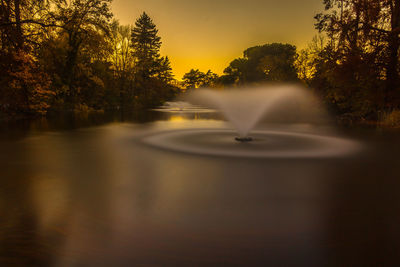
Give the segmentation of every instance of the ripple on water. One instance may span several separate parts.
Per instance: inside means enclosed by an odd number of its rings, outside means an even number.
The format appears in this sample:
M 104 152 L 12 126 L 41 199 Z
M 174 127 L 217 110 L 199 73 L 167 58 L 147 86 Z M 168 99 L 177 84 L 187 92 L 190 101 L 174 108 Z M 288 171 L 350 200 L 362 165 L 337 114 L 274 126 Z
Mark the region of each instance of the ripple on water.
M 234 140 L 236 136 L 236 132 L 231 130 L 211 129 L 191 129 L 187 130 L 178 130 L 162 132 L 154 134 L 143 139 L 143 142 L 152 146 L 169 150 L 194 154 L 221 156 L 238 157 L 267 158 L 306 158 L 329 157 L 335 157 L 349 155 L 353 154 L 360 150 L 361 146 L 358 142 L 340 137 L 327 136 L 305 133 L 278 131 L 254 131 L 251 135 L 254 141 L 248 142 L 238 142 Z

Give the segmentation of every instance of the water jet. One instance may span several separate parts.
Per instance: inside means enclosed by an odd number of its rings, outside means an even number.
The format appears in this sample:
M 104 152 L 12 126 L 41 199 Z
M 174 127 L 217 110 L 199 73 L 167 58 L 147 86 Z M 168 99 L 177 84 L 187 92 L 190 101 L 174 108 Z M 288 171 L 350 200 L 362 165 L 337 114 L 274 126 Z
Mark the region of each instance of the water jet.
M 198 89 L 188 94 L 187 101 L 193 104 L 212 108 L 220 111 L 238 133 L 236 141 L 247 142 L 253 139 L 247 136 L 257 125 L 261 119 L 266 117 L 274 120 L 278 119 L 282 121 L 307 120 L 312 113 L 314 117 L 320 113 L 322 117 L 323 110 L 319 108 L 319 103 L 310 91 L 298 86 L 292 85 L 276 85 L 274 86 L 264 86 L 260 87 L 218 90 L 206 89 Z
M 204 107 L 219 111 L 226 118 L 227 122 L 219 121 L 197 121 L 192 123 L 189 128 L 175 129 L 150 135 L 143 139 L 144 143 L 160 148 L 180 152 L 203 155 L 237 157 L 262 158 L 314 158 L 343 156 L 347 154 L 352 154 L 360 149 L 359 143 L 348 139 L 336 136 L 330 132 L 322 134 L 318 127 L 311 124 L 312 119 L 323 120 L 325 114 L 319 103 L 309 90 L 293 85 L 282 85 L 278 86 L 267 86 L 255 88 L 227 89 L 223 90 L 197 89 L 187 95 L 186 100 L 196 107 Z M 305 130 L 297 127 L 300 122 L 308 122 L 309 128 Z M 280 126 L 265 123 L 261 124 L 262 120 L 270 122 L 280 122 Z M 238 145 L 238 143 L 249 143 L 249 145 Z M 234 130 L 226 129 L 233 125 Z M 172 102 L 169 106 L 175 106 Z M 215 128 L 209 128 L 212 124 Z

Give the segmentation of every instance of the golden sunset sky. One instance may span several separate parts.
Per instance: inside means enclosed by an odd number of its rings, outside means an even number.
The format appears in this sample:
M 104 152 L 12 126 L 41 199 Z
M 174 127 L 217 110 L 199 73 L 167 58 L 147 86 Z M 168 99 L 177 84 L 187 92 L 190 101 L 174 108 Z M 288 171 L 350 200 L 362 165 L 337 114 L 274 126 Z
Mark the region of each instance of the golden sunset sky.
M 243 50 L 249 47 L 267 43 L 278 42 L 294 44 L 299 48 L 304 48 L 317 32 L 314 28 L 314 15 L 323 11 L 322 0 L 201 0 L 194 1 L 189 0 L 114 0 L 112 6 L 115 17 L 122 25 L 133 24 L 144 10 L 152 18 L 158 29 L 163 42 L 161 52 L 163 56 L 169 56 L 176 79 L 180 80 L 184 74 L 192 68 L 204 71 L 210 69 L 220 75 L 234 58 L 241 57 Z

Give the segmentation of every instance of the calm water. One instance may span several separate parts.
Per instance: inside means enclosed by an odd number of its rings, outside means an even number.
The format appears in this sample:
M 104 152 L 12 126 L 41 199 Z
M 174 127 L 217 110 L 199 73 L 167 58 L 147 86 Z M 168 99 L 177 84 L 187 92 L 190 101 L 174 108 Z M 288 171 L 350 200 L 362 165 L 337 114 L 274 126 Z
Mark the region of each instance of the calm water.
M 212 113 L 170 113 L 149 112 L 124 116 L 118 114 L 81 117 L 68 116 L 1 125 L 0 137 L 0 266 L 400 266 L 400 132 L 371 129 L 341 130 L 341 135 L 359 141 L 365 148 L 355 155 L 321 159 L 256 159 L 208 156 L 176 152 L 149 146 L 141 142 L 144 136 L 166 130 L 196 128 L 225 128 L 226 124 L 220 120 L 220 116 Z

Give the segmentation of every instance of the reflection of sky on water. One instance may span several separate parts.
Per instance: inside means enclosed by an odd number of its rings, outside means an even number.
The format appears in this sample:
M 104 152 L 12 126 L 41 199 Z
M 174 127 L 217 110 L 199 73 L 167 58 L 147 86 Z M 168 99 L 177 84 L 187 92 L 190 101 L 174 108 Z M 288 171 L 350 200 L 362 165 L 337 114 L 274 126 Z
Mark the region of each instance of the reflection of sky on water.
M 386 261 L 392 263 L 395 259 L 389 251 L 379 250 L 379 246 L 391 246 L 395 250 L 400 248 L 396 242 L 400 232 L 390 226 L 399 219 L 399 198 L 394 189 L 398 188 L 399 182 L 390 168 L 395 169 L 396 159 L 380 159 L 379 155 L 363 155 L 350 161 L 341 159 L 309 160 L 276 160 L 211 157 L 178 153 L 149 147 L 140 142 L 141 138 L 153 132 L 196 127 L 222 128 L 228 124 L 214 119 L 198 120 L 173 114 L 170 119 L 143 124 L 115 123 L 98 127 L 62 132 L 57 131 L 31 134 L 20 140 L 1 143 L 2 151 L 0 165 L 2 172 L 0 203 L 2 219 L 0 223 L 0 262 L 40 265 L 71 266 L 81 265 L 102 266 L 135 264 L 166 266 L 187 265 L 248 265 L 281 263 L 320 266 L 327 262 L 375 262 L 385 256 Z M 347 250 L 356 248 L 352 254 Z M 385 168 L 385 176 L 380 175 Z

